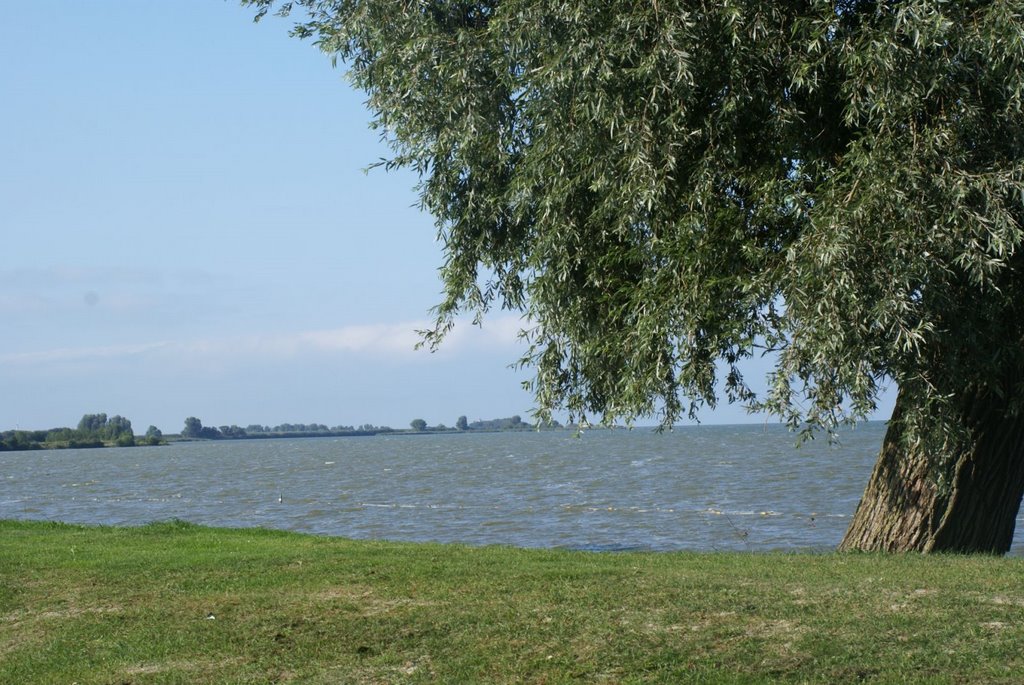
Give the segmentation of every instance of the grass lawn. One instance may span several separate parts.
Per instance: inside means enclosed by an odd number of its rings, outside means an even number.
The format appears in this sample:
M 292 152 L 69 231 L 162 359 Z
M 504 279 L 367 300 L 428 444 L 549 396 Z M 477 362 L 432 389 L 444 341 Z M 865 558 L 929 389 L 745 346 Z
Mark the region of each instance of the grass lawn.
M 864 682 L 1017 683 L 1024 681 L 1024 560 L 991 557 L 660 553 L 597 553 L 355 541 L 260 530 L 209 529 L 178 522 L 133 528 L 91 527 L 0 521 L 0 683 L 417 683 Z

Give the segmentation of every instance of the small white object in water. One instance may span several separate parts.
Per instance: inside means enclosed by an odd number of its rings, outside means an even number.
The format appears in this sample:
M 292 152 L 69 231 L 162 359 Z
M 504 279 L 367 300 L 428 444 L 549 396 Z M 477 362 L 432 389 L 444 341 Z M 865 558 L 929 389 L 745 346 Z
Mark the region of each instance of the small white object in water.
M 279 493 L 278 503 L 283 503 L 283 493 Z

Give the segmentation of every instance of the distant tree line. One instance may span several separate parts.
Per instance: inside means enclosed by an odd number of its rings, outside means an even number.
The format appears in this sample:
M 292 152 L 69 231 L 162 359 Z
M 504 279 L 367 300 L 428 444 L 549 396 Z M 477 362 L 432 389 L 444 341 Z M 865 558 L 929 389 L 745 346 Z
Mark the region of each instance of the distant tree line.
M 485 420 L 468 421 L 467 416 L 458 416 L 454 428 L 449 428 L 443 424 L 430 427 L 424 419 L 418 418 L 410 422 L 410 427 L 414 432 L 459 431 L 496 431 L 519 430 L 553 429 L 562 427 L 560 423 L 554 420 L 539 426 L 528 422 L 524 422 L 518 414 L 510 417 Z
M 458 417 L 453 428 L 440 424 L 431 427 L 422 417 L 411 421 L 406 431 L 396 430 L 386 426 L 376 426 L 372 424 L 327 426 L 321 423 L 301 424 L 285 423 L 274 426 L 253 424 L 243 427 L 236 425 L 204 426 L 200 418 L 192 416 L 186 418 L 180 436 L 187 439 L 242 439 L 284 437 L 304 437 L 374 435 L 383 433 L 420 432 L 481 431 L 536 430 L 538 426 L 522 420 L 520 416 L 515 416 L 470 422 L 465 415 Z M 545 429 L 562 428 L 556 420 L 539 427 Z
M 133 431 L 131 421 L 119 415 L 109 416 L 105 413 L 84 414 L 76 428 L 64 427 L 41 430 L 9 430 L 0 432 L 0 451 L 57 448 L 93 448 L 115 446 L 154 445 L 164 444 L 165 439 L 160 429 L 151 425 L 143 436 L 136 436 Z M 251 424 L 243 428 L 237 425 L 205 426 L 199 418 L 191 416 L 185 419 L 181 437 L 188 439 L 235 439 L 287 437 L 352 436 L 397 432 L 387 426 L 378 426 L 368 423 L 357 426 L 347 425 L 328 426 L 321 423 L 283 423 L 275 426 Z M 430 427 L 424 419 L 413 419 L 409 427 L 416 432 L 534 430 L 536 426 L 516 416 L 469 422 L 466 416 L 459 416 L 453 429 L 441 423 Z M 541 428 L 560 428 L 557 420 Z
M 117 415 L 108 417 L 106 413 L 85 414 L 79 422 L 76 428 L 62 427 L 45 430 L 10 430 L 0 433 L 0 450 L 22 450 L 52 448 L 96 448 L 110 446 L 156 445 L 163 442 L 162 432 L 154 426 L 149 427 L 144 437 L 136 439 L 130 419 Z
M 513 415 L 512 417 L 487 420 L 479 420 L 468 423 L 467 430 L 515 430 L 534 429 L 533 424 L 523 422 L 519 415 Z
M 192 416 L 185 419 L 181 437 L 192 439 L 234 439 L 280 437 L 301 437 L 363 435 L 391 432 L 389 427 L 364 424 L 357 427 L 346 425 L 328 426 L 320 423 L 304 424 L 283 423 L 272 427 L 267 425 L 251 424 L 243 428 L 236 425 L 204 426 L 199 418 Z

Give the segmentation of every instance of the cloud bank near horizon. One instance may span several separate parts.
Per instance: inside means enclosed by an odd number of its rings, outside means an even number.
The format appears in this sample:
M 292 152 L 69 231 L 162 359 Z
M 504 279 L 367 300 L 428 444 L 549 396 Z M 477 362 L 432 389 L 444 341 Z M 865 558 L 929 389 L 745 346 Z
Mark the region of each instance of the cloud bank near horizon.
M 417 347 L 421 340 L 420 331 L 430 327 L 430 322 L 421 320 L 395 323 L 362 324 L 286 333 L 253 333 L 189 339 L 74 347 L 56 347 L 48 349 L 0 354 L 0 364 L 35 368 L 53 365 L 71 365 L 141 357 L 158 359 L 165 362 L 180 361 L 213 363 L 266 362 L 312 355 L 323 356 L 345 355 L 407 363 L 430 359 L 433 355 L 426 349 Z M 481 328 L 466 321 L 460 322 L 449 334 L 436 354 L 444 356 L 503 349 L 512 352 L 522 346 L 517 336 L 524 323 L 521 318 L 507 315 L 487 319 Z

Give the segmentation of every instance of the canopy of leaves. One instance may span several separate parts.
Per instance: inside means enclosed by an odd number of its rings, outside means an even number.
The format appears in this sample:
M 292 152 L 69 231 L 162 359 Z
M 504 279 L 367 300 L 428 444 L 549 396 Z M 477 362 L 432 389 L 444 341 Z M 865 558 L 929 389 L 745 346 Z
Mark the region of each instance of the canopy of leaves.
M 988 387 L 1014 401 L 1020 394 L 1024 324 L 1021 242 L 1024 216 L 1024 113 L 1024 1 L 695 1 L 497 0 L 471 3 L 430 0 L 243 0 L 262 13 L 303 8 L 294 32 L 346 63 L 396 154 L 386 163 L 419 171 L 422 206 L 435 216 L 445 251 L 443 299 L 427 341 L 437 344 L 461 311 L 481 315 L 494 305 L 525 312 L 538 407 L 613 419 L 655 414 L 667 423 L 706 404 L 714 405 L 719 394 L 815 426 L 863 416 L 874 408 L 880 381 L 891 377 L 924 413 L 969 386 Z M 740 371 L 741 360 L 767 351 L 778 360 L 766 394 L 754 398 Z

